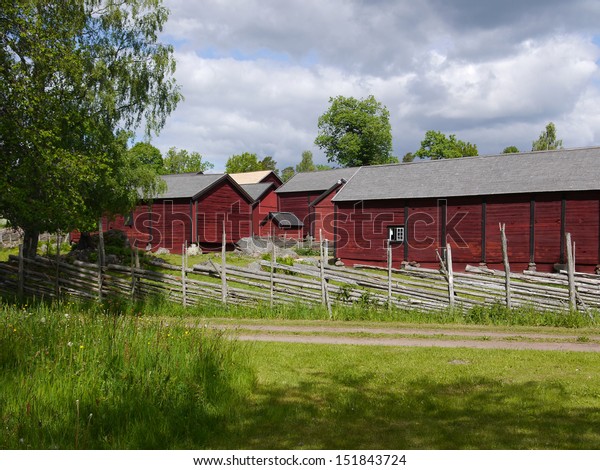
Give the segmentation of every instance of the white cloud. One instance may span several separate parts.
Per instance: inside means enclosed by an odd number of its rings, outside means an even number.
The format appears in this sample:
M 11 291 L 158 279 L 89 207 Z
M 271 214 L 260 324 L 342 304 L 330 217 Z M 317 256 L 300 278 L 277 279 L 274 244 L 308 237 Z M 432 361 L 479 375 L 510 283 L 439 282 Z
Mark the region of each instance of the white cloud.
M 481 153 L 495 153 L 512 144 L 526 151 L 548 121 L 554 121 L 566 146 L 600 145 L 600 119 L 596 118 L 600 97 L 598 69 L 599 46 L 592 39 L 600 34 L 600 13 L 594 2 L 512 2 L 497 10 L 494 2 L 448 2 L 346 1 L 206 1 L 199 4 L 182 0 L 167 0 L 165 4 L 173 10 L 164 36 L 174 41 L 178 66 L 176 75 L 186 99 L 170 118 L 160 137 L 153 142 L 163 150 L 171 146 L 199 151 L 220 170 L 230 155 L 246 151 L 273 156 L 281 168 L 297 163 L 303 150 L 312 150 L 319 162 L 325 160 L 313 143 L 317 133 L 317 118 L 327 109 L 329 97 L 340 95 L 362 97 L 372 94 L 390 110 L 395 155 L 416 150 L 427 129 L 441 130 L 477 144 Z

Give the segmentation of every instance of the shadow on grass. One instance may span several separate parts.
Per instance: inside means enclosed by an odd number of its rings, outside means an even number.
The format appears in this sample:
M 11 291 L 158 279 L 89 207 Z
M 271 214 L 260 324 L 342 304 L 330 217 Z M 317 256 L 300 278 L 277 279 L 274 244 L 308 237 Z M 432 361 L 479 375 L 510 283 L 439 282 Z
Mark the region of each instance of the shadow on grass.
M 485 379 L 460 380 L 442 384 L 427 380 L 420 380 L 385 390 L 369 388 L 370 375 L 333 375 L 313 374 L 314 381 L 301 383 L 295 387 L 258 387 L 258 399 L 241 421 L 225 432 L 232 439 L 227 442 L 210 439 L 209 445 L 216 448 L 279 449 L 308 448 L 323 449 L 600 449 L 600 408 L 580 408 L 561 406 L 569 397 L 563 386 L 556 384 L 542 388 L 535 382 L 511 384 Z M 339 393 L 328 393 L 332 389 L 337 389 Z

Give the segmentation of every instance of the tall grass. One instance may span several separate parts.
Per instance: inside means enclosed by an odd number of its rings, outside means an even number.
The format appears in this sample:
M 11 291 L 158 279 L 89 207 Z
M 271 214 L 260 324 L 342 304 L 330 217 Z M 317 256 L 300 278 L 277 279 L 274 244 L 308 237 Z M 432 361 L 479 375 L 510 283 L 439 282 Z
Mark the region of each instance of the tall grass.
M 116 315 L 104 305 L 88 306 L 73 303 L 24 305 L 1 303 L 0 308 L 0 415 L 1 422 L 0 449 L 147 449 L 202 448 L 208 436 L 219 431 L 220 422 L 241 408 L 237 405 L 252 387 L 253 377 L 243 345 L 221 339 L 218 333 L 189 328 L 183 323 L 147 321 L 141 316 Z
M 420 324 L 490 325 L 503 326 L 540 326 L 573 328 L 596 327 L 600 322 L 600 313 L 596 310 L 585 312 L 546 310 L 540 310 L 530 306 L 509 309 L 502 305 L 498 304 L 468 308 L 448 308 L 431 311 L 415 309 L 386 308 L 367 302 L 359 302 L 351 305 L 334 304 L 331 318 L 327 309 L 321 305 L 292 304 L 278 305 L 271 309 L 268 304 L 257 304 L 250 306 L 229 305 L 225 306 L 218 303 L 195 306 L 185 309 L 178 307 L 159 307 L 154 311 L 169 310 L 187 316 L 295 320 L 320 320 L 351 321 L 393 322 Z

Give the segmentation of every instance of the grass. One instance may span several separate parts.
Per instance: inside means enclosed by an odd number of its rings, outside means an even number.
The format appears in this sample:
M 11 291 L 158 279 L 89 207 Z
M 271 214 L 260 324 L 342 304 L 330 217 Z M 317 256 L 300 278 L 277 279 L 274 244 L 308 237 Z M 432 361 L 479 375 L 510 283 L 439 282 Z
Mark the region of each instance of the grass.
M 248 400 L 247 410 L 228 425 L 228 433 L 213 436 L 208 443 L 213 448 L 281 449 L 600 449 L 600 378 L 598 374 L 600 359 L 597 354 L 585 353 L 418 348 L 402 348 L 261 343 L 252 349 L 252 362 L 257 375 L 256 387 Z
M 242 314 L 242 307 L 219 310 L 219 306 L 199 308 L 191 319 L 184 316 L 191 311 L 158 301 L 144 305 L 112 300 L 99 305 L 74 303 L 21 305 L 0 302 L 0 449 L 205 449 L 600 449 L 600 357 L 594 353 L 419 348 L 231 342 L 210 329 L 190 326 L 191 321 L 221 315 Z M 576 334 L 585 341 L 593 331 L 588 329 Z M 365 324 L 360 321 L 343 321 L 343 325 Z M 290 322 L 274 316 L 273 323 Z M 290 306 L 284 316 L 292 316 Z
M 0 307 L 0 389 L 1 449 L 159 449 L 204 447 L 213 429 L 244 408 L 239 403 L 251 389 L 253 378 L 244 346 L 221 339 L 218 333 L 197 329 L 190 329 L 178 322 L 147 322 L 142 316 L 116 315 L 114 306 L 73 304 L 20 306 L 3 303 Z

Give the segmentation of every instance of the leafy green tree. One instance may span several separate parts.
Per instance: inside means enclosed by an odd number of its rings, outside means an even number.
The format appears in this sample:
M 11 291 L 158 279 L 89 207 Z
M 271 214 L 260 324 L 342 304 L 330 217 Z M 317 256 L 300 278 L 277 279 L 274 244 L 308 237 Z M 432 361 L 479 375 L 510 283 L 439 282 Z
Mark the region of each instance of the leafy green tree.
M 226 163 L 226 172 L 230 174 L 233 173 L 242 173 L 247 172 L 258 171 L 263 170 L 261 163 L 258 159 L 257 154 L 245 152 L 239 155 L 234 155 L 230 157 Z
M 139 157 L 127 151 L 128 131 L 145 122 L 147 135 L 158 132 L 181 97 L 173 76 L 175 64 L 172 47 L 159 42 L 158 35 L 167 19 L 168 11 L 159 0 L 64 0 L 53 2 L 45 0 L 0 0 L 0 184 L 0 212 L 12 226 L 21 227 L 25 234 L 25 256 L 34 257 L 40 231 L 69 231 L 76 228 L 86 230 L 94 228 L 101 215 L 127 212 L 136 203 L 139 188 L 148 196 L 161 185 L 155 171 L 142 168 Z
M 129 149 L 130 154 L 139 161 L 142 165 L 146 165 L 154 169 L 158 173 L 162 172 L 163 166 L 163 159 L 160 150 L 147 142 L 138 142 Z
M 420 149 L 414 153 L 414 158 L 429 158 L 433 160 L 453 158 L 458 158 L 468 156 L 476 156 L 478 153 L 476 145 L 456 139 L 456 135 L 447 136 L 439 131 L 428 130 L 422 143 Z
M 520 153 L 519 149 L 515 146 L 509 146 L 505 148 L 502 153 L 506 154 L 515 153 Z
M 331 166 L 322 164 L 316 164 L 315 167 L 315 171 L 324 171 L 334 169 Z
M 326 112 L 319 117 L 318 124 L 319 132 L 315 142 L 325 153 L 329 162 L 335 162 L 342 166 L 347 167 L 387 163 L 391 162 L 392 141 L 391 128 L 388 109 L 371 96 L 361 100 L 351 97 L 338 96 L 329 100 L 330 106 Z
M 285 182 L 292 178 L 295 174 L 295 169 L 291 166 L 287 167 L 282 170 L 281 178 L 283 182 Z
M 195 172 L 194 173 L 204 172 L 215 167 L 211 162 L 203 161 L 202 156 L 197 152 L 189 152 L 183 149 L 179 150 L 175 147 L 171 147 L 166 154 L 163 160 L 163 167 L 160 172 L 163 174 L 178 174 Z
M 261 162 L 260 160 L 260 165 L 262 170 L 268 170 L 272 171 L 277 175 L 279 175 L 279 171 L 276 166 L 277 162 L 270 156 L 266 156 Z
M 558 141 L 557 137 L 556 128 L 554 123 L 550 121 L 546 126 L 545 130 L 541 133 L 538 139 L 532 143 L 532 151 L 552 150 L 559 149 L 563 149 L 563 144 L 562 139 Z
M 295 172 L 298 173 L 307 172 L 311 172 L 316 171 L 316 167 L 313 161 L 313 155 L 311 151 L 306 150 L 302 152 L 301 162 L 297 164 L 295 168 Z
M 413 153 L 409 152 L 405 154 L 402 160 L 403 163 L 408 163 L 413 161 L 415 157 L 415 156 Z

